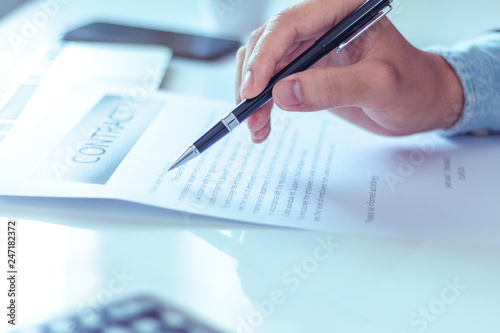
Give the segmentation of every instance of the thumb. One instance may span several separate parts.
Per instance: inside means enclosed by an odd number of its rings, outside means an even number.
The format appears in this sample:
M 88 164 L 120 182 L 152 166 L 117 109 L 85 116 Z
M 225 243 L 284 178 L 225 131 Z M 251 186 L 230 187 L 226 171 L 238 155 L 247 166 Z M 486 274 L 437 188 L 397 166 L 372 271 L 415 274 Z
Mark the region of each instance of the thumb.
M 278 82 L 273 89 L 273 98 L 276 104 L 282 109 L 292 111 L 315 111 L 344 106 L 364 106 L 370 103 L 371 97 L 376 96 L 375 90 L 377 86 L 376 80 L 372 74 L 372 67 L 362 63 L 353 65 L 340 67 L 316 68 L 310 69 L 290 76 Z

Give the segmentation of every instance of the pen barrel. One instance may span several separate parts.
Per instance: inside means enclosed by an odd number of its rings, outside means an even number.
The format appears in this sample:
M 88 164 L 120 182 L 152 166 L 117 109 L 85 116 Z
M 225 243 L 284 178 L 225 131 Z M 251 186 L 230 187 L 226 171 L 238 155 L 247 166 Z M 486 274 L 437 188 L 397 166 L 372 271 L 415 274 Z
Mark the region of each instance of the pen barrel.
M 337 47 L 347 39 L 352 36 L 365 25 L 371 21 L 381 10 L 391 3 L 392 0 L 368 0 L 360 7 L 341 21 L 333 28 L 320 38 L 309 48 L 271 78 L 268 84 L 262 92 L 254 98 L 243 100 L 232 112 L 240 124 L 244 122 L 248 117 L 267 103 L 272 99 L 272 91 L 276 83 L 288 76 L 306 70 L 327 54 Z M 203 152 L 230 132 L 223 122 L 220 121 L 211 128 L 194 143 L 199 152 Z
M 333 28 L 326 33 L 319 39 L 317 40 L 315 44 L 319 45 L 324 49 L 325 54 L 330 52 L 336 48 L 342 43 L 348 39 L 370 22 L 381 11 L 390 4 L 393 0 L 368 0 L 360 7 L 346 17 Z
M 223 123 L 219 121 L 219 122 L 212 127 L 195 142 L 194 146 L 198 149 L 199 153 L 202 153 L 222 138 L 229 133 L 229 130 L 225 127 Z
M 323 48 L 318 45 L 313 45 L 302 54 L 286 66 L 271 78 L 268 84 L 260 94 L 254 98 L 243 100 L 232 112 L 241 124 L 244 121 L 252 114 L 266 104 L 272 99 L 272 91 L 276 83 L 287 76 L 303 71 L 309 68 L 326 54 Z
M 247 99 L 243 100 L 240 104 L 238 104 L 232 112 L 240 123 L 244 122 L 247 118 L 257 110 L 263 106 L 272 99 L 272 86 L 269 90 L 267 86 L 263 93 L 262 93 L 256 97 L 251 99 Z

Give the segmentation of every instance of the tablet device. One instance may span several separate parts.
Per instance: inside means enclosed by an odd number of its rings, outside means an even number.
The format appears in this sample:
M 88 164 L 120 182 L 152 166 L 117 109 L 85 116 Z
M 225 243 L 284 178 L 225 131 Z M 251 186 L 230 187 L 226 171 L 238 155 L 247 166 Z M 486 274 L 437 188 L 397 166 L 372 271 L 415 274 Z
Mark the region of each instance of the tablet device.
M 197 35 L 181 33 L 170 31 L 148 29 L 139 27 L 107 23 L 93 23 L 68 32 L 63 37 L 64 40 L 73 41 L 85 41 L 115 43 L 145 44 L 154 45 L 162 45 L 167 46 L 173 50 L 174 56 L 185 57 L 197 59 L 214 59 L 236 51 L 240 47 L 240 42 L 236 40 Z

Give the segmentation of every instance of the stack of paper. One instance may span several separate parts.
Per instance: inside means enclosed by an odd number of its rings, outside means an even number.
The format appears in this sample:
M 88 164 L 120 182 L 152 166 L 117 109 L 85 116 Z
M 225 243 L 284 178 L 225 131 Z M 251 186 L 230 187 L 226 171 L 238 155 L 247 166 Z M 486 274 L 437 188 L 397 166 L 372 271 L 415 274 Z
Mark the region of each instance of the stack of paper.
M 96 88 L 91 90 L 73 89 L 40 121 L 2 155 L 0 193 L 5 198 L 14 196 L 33 197 L 118 199 L 182 212 L 266 225 L 349 233 L 486 242 L 498 242 L 500 231 L 500 137 L 467 137 L 446 139 L 433 134 L 423 134 L 400 138 L 389 138 L 373 135 L 340 120 L 327 112 L 292 114 L 277 109 L 273 110 L 272 135 L 264 144 L 257 145 L 250 142 L 247 130 L 242 126 L 197 158 L 178 169 L 166 172 L 179 153 L 219 119 L 232 105 L 164 93 L 142 96 Z

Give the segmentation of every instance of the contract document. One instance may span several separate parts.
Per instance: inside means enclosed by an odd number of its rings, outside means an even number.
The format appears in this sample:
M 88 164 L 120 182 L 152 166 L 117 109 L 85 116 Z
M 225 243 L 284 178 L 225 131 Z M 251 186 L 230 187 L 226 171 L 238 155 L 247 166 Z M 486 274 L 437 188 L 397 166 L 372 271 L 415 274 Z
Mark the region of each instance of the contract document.
M 175 158 L 233 106 L 223 103 L 164 93 L 150 95 L 128 94 L 97 89 L 72 89 L 58 104 L 1 155 L 0 178 L 0 195 L 33 197 L 119 199 L 184 212 L 264 225 L 346 233 L 497 243 L 500 238 L 500 137 L 462 137 L 449 139 L 433 134 L 422 134 L 399 138 L 391 138 L 374 135 L 347 123 L 326 111 L 313 113 L 290 113 L 274 108 L 271 134 L 264 144 L 252 144 L 244 124 L 200 156 L 177 169 L 167 172 Z

